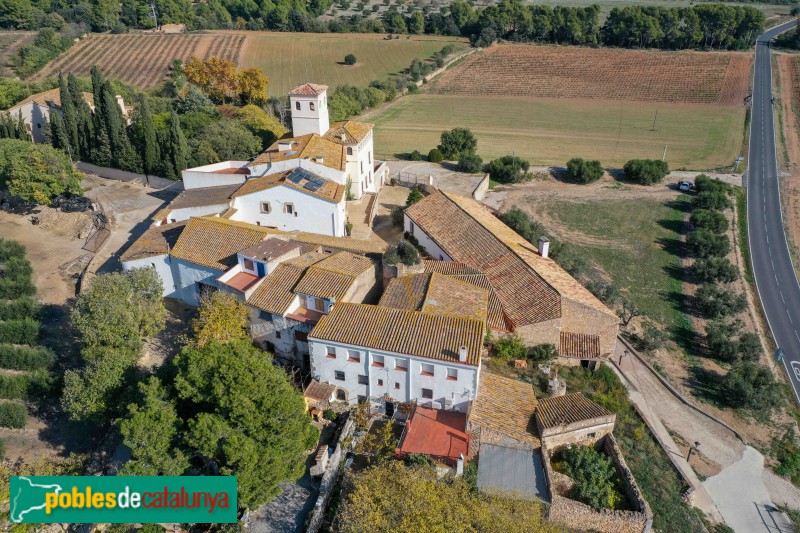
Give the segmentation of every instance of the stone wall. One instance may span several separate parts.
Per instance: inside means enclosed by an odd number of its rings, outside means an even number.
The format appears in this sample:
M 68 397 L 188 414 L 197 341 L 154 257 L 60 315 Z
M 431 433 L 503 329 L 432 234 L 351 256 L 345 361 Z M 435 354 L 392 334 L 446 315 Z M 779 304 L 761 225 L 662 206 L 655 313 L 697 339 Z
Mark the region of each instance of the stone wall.
M 557 318 L 516 328 L 516 332 L 527 346 L 533 346 L 541 344 L 552 344 L 557 347 L 559 346 L 560 334 L 562 327 L 562 318 Z
M 602 357 L 613 353 L 616 345 L 616 338 L 619 332 L 619 319 L 613 315 L 606 314 L 582 304 L 566 298 L 562 298 L 562 327 L 564 331 L 576 333 L 596 334 L 600 336 L 600 353 Z
M 471 423 L 469 429 L 471 433 L 471 455 L 474 456 L 478 454 L 482 444 L 491 444 L 509 448 L 521 449 L 531 451 L 539 447 L 531 442 L 523 442 L 512 438 L 502 433 L 480 426 L 472 426 Z
M 490 177 L 488 173 L 487 173 L 474 189 L 472 193 L 473 199 L 479 202 L 483 200 L 487 193 L 489 189 L 490 181 Z
M 607 436 L 611 436 L 614 426 L 616 415 L 613 414 L 605 417 L 602 417 L 587 421 L 544 429 L 539 424 L 537 418 L 537 428 L 542 441 L 546 443 L 548 448 L 553 451 L 566 445 L 570 444 L 593 445 Z

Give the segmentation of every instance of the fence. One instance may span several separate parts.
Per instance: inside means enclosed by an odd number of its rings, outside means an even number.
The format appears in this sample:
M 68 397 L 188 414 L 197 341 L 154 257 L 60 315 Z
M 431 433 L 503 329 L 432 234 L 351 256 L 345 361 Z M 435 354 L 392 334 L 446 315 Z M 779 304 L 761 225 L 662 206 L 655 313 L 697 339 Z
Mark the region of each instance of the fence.
M 414 188 L 422 186 L 432 186 L 432 175 L 419 175 L 407 172 L 398 172 L 395 178 L 395 181 L 398 185 L 410 188 Z

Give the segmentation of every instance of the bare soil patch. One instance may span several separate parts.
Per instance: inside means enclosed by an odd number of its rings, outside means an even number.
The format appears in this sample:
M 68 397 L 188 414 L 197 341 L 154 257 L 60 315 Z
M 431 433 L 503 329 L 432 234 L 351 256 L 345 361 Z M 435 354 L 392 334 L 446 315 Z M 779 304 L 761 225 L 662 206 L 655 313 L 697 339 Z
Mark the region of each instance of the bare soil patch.
M 476 54 L 458 66 L 447 71 L 432 86 L 432 92 L 443 94 L 488 96 L 493 95 L 556 98 L 571 98 L 713 104 L 725 106 L 739 106 L 748 93 L 752 54 L 731 52 L 672 52 L 637 50 L 602 49 L 532 45 L 495 45 L 480 54 Z
M 780 94 L 780 103 L 779 110 L 783 127 L 783 137 L 785 150 L 779 150 L 779 161 L 782 165 L 781 193 L 787 231 L 792 250 L 796 252 L 800 238 L 800 127 L 798 123 L 798 114 L 800 110 L 800 59 L 797 55 L 780 54 L 776 56 Z

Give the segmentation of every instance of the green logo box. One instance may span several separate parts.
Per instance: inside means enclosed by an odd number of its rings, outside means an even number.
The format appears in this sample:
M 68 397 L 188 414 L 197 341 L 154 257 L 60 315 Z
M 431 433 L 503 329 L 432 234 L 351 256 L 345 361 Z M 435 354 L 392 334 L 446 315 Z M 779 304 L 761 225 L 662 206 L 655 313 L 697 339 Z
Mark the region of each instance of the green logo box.
M 233 523 L 237 521 L 237 478 L 233 476 L 11 476 L 10 481 L 10 519 L 12 523 Z

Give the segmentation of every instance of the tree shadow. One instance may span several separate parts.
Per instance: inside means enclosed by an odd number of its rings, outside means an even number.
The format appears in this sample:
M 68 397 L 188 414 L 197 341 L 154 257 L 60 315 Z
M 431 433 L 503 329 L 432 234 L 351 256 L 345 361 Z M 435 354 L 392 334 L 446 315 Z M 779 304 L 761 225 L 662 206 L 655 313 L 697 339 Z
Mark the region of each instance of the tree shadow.
M 686 225 L 683 220 L 660 219 L 656 222 L 659 226 L 671 232 L 678 234 L 684 234 L 686 227 Z
M 721 373 L 706 369 L 696 364 L 689 367 L 689 376 L 686 383 L 691 389 L 695 396 L 711 403 L 716 404 L 720 403 L 719 387 L 723 377 Z

